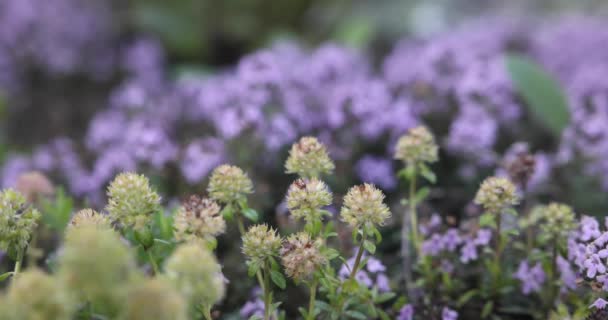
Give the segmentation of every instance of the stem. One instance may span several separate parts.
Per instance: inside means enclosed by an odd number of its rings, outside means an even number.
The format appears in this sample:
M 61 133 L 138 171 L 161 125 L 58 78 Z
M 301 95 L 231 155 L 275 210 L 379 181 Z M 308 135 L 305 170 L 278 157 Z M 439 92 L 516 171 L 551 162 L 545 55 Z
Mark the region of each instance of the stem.
M 160 274 L 159 268 L 152 254 L 150 249 L 146 250 L 145 250 L 147 254 L 149 261 L 152 266 L 154 275 L 156 275 Z
M 495 262 L 497 267 L 500 267 L 501 256 L 502 252 L 502 245 L 501 224 L 501 212 L 499 212 L 496 216 L 496 224 L 497 236 L 495 244 Z
M 553 236 L 552 244 L 553 244 L 550 269 L 550 273 L 549 277 L 550 281 L 550 294 L 548 303 L 549 303 L 548 309 L 548 313 L 550 312 L 552 304 L 554 303 L 557 298 L 559 287 L 557 284 L 557 257 L 558 253 L 557 246 L 557 238 Z
M 20 271 L 21 269 L 22 262 L 24 255 L 24 249 L 20 249 L 19 251 L 18 249 L 16 261 L 14 266 L 13 277 L 16 277 Z
M 271 296 L 269 278 L 269 274 L 267 264 L 265 264 L 264 267 L 265 273 L 264 271 L 265 275 L 263 278 L 264 282 L 263 290 L 264 294 L 264 320 L 270 320 L 271 312 L 271 303 L 272 305 Z
M 364 234 L 361 240 L 361 244 L 360 244 L 359 248 L 353 268 L 351 271 L 350 277 L 349 277 L 351 280 L 354 279 L 361 260 L 363 253 L 364 249 L 363 244 L 366 239 L 366 235 Z
M 243 219 L 241 215 L 242 214 L 237 213 L 237 223 L 239 231 L 242 237 L 245 233 L 245 229 Z
M 206 305 L 201 308 L 201 312 L 206 320 L 211 320 L 213 319 L 211 315 L 211 307 L 207 305 Z
M 316 276 L 310 287 L 310 293 L 309 308 L 307 318 L 306 320 L 314 320 L 314 310 L 316 298 L 316 291 L 317 283 Z
M 416 173 L 415 173 L 410 181 L 409 196 L 409 210 L 410 216 L 411 232 L 412 242 L 418 256 L 419 258 L 420 254 L 419 249 L 420 249 L 418 232 L 418 228 L 417 217 L 415 196 L 416 192 Z

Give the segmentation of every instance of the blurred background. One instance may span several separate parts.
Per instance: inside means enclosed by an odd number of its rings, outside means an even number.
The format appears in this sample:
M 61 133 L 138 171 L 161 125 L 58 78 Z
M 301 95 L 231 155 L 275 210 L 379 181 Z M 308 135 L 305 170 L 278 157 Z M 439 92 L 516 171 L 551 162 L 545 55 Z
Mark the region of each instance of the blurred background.
M 469 204 L 480 181 L 489 174 L 511 174 L 509 163 L 525 153 L 535 157 L 534 175 L 522 185 L 532 202 L 555 199 L 572 204 L 579 214 L 604 215 L 608 206 L 608 93 L 608 2 L 600 0 L 517 0 L 505 1 L 465 0 L 409 1 L 300 0 L 282 1 L 244 0 L 218 1 L 196 0 L 0 0 L 0 185 L 33 191 L 65 192 L 72 209 L 103 206 L 105 187 L 118 171 L 135 170 L 149 176 L 170 207 L 191 193 L 204 193 L 207 176 L 214 167 L 226 161 L 242 166 L 253 179 L 257 190 L 253 203 L 270 223 L 289 229 L 290 223 L 283 202 L 286 189 L 294 178 L 283 174 L 288 147 L 302 135 L 315 135 L 327 144 L 338 170 L 328 181 L 336 195 L 343 195 L 350 184 L 371 181 L 387 192 L 394 212 L 400 212 L 404 188 L 395 176 L 401 165 L 391 159 L 396 138 L 418 123 L 427 125 L 436 133 L 442 160 L 432 168 L 438 177 L 422 214 L 438 213 L 454 222 L 479 213 Z M 384 230 L 386 240 L 380 249 L 388 266 L 397 256 L 400 223 L 396 220 Z M 239 259 L 238 250 L 220 241 L 219 253 L 224 261 Z M 236 310 L 248 297 L 238 293 L 226 299 L 224 310 Z M 52 187 L 22 177 L 33 170 L 44 173 Z M 342 200 L 336 196 L 336 209 Z

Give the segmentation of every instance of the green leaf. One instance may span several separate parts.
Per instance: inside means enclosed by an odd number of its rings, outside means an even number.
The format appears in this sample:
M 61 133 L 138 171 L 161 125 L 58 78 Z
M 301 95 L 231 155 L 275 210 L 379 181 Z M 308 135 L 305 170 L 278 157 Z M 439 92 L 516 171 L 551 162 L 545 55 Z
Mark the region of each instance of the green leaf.
M 260 267 L 260 266 L 258 263 L 251 261 L 247 263 L 248 265 L 248 276 L 251 277 L 255 276 L 258 271 L 259 271 Z
M 14 274 L 12 271 L 11 272 L 7 272 L 3 274 L 0 275 L 0 281 L 4 281 L 5 280 Z
M 557 81 L 539 65 L 529 58 L 515 54 L 506 55 L 506 67 L 509 73 L 515 88 L 525 101 L 527 106 L 539 122 L 553 133 L 555 137 L 560 137 L 562 132 L 569 122 L 569 113 L 567 100 Z
M 234 211 L 232 207 L 233 206 L 228 205 L 224 207 L 221 212 L 222 216 L 228 221 L 230 221 L 233 219 L 234 215 Z
M 481 313 L 481 317 L 484 318 L 485 318 L 492 312 L 493 308 L 493 301 L 488 301 L 484 306 Z
M 280 288 L 283 289 L 285 289 L 286 285 L 286 281 L 282 273 L 279 272 L 274 270 L 271 270 L 271 278 L 274 283 Z
M 421 175 L 429 182 L 433 184 L 436 183 L 437 178 L 436 177 L 435 173 L 429 169 L 426 165 L 422 164 L 420 166 Z
M 480 227 L 496 227 L 496 223 L 494 215 L 490 213 L 485 213 L 481 215 L 479 219 L 479 223 Z
M 352 318 L 356 319 L 367 320 L 368 320 L 368 317 L 364 314 L 358 311 L 350 310 L 346 312 L 345 313 L 345 314 Z
M 243 215 L 244 216 L 248 219 L 253 222 L 257 222 L 259 218 L 257 211 L 251 208 L 247 208 L 242 211 Z
M 368 240 L 366 240 L 363 242 L 363 246 L 369 253 L 374 254 L 376 250 L 376 247 L 374 243 Z
M 478 294 L 479 290 L 475 289 L 473 289 L 466 292 L 458 299 L 457 304 L 458 307 L 462 307 L 464 305 L 469 301 L 476 295 Z
M 384 303 L 394 298 L 396 294 L 392 292 L 388 292 L 378 295 L 374 300 L 374 302 L 379 304 Z
M 424 187 L 420 189 L 416 192 L 416 193 L 413 200 L 415 204 L 418 204 L 423 201 L 428 196 L 429 192 L 429 188 L 425 187 Z

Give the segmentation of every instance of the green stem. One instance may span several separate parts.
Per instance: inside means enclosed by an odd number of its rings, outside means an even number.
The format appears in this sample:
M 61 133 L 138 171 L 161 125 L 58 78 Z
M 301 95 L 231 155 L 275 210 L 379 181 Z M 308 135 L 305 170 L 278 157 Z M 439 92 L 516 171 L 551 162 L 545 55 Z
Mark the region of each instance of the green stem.
M 206 320 L 211 320 L 213 319 L 211 315 L 211 307 L 206 305 L 201 308 L 201 312 Z
M 499 212 L 496 216 L 496 227 L 497 236 L 495 244 L 495 263 L 498 269 L 500 266 L 500 264 L 502 252 L 502 244 L 501 223 L 501 213 Z
M 553 246 L 552 251 L 550 270 L 549 281 L 550 279 L 550 292 L 548 304 L 548 313 L 550 313 L 553 304 L 557 298 L 559 291 L 559 286 L 557 283 L 557 257 L 558 253 L 557 242 L 557 238 L 554 237 L 552 241 Z
M 361 243 L 359 247 L 355 262 L 351 271 L 350 277 L 349 277 L 351 280 L 354 279 L 362 257 L 364 250 L 363 244 L 366 240 L 366 235 L 364 234 L 361 240 Z
M 149 261 L 152 266 L 154 275 L 156 275 L 160 274 L 159 268 L 154 258 L 150 249 L 146 250 L 145 250 L 147 254 Z
M 310 293 L 309 308 L 307 318 L 306 320 L 314 320 L 314 310 L 316 298 L 316 293 L 317 281 L 315 277 L 310 287 Z
M 18 249 L 16 261 L 14 266 L 13 277 L 16 277 L 20 271 L 21 269 L 22 262 L 24 255 L 24 249 L 20 249 L 19 251 Z
M 245 229 L 242 215 L 239 213 L 236 214 L 237 218 L 237 223 L 239 231 L 242 237 L 245 233 Z
M 416 190 L 416 175 L 415 172 L 410 181 L 409 196 L 409 207 L 411 230 L 412 243 L 417 253 L 418 257 L 420 257 L 420 250 L 418 230 L 417 213 L 416 209 L 417 204 L 415 200 Z
M 271 312 L 271 304 L 272 306 L 269 278 L 270 278 L 269 273 L 269 269 L 266 263 L 264 267 L 265 273 L 264 271 L 265 275 L 263 278 L 264 282 L 263 290 L 264 294 L 264 320 L 270 320 Z

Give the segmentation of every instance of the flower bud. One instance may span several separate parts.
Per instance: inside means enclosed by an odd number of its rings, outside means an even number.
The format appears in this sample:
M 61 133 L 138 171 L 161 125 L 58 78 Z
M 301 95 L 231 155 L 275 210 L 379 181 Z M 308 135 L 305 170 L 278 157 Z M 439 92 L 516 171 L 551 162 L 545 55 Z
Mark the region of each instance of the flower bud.
M 295 173 L 304 178 L 310 178 L 317 177 L 322 174 L 331 174 L 335 167 L 333 162 L 329 157 L 325 146 L 319 142 L 315 137 L 303 137 L 296 143 L 292 145 L 289 155 L 285 165 L 287 174 Z
M 92 209 L 88 208 L 79 211 L 73 216 L 67 228 L 73 228 L 92 227 L 102 229 L 112 229 L 111 222 L 108 216 L 100 213 Z
M 328 262 L 325 256 L 319 251 L 322 244 L 319 240 L 313 240 L 305 231 L 289 236 L 280 250 L 281 260 L 287 275 L 296 281 L 306 280 L 310 278 L 315 271 L 319 269 Z
M 31 239 L 32 235 L 37 226 L 37 223 L 40 217 L 40 213 L 30 205 L 26 203 L 25 197 L 19 193 L 11 189 L 6 189 L 0 193 L 0 249 L 8 252 L 11 256 L 16 257 L 17 253 L 24 251 Z
M 208 191 L 211 198 L 221 203 L 226 204 L 235 202 L 246 199 L 246 195 L 253 193 L 253 186 L 251 181 L 244 171 L 238 167 L 224 164 L 214 169 L 212 173 L 207 191 Z
M 179 246 L 167 260 L 165 266 L 165 270 L 167 277 L 175 286 L 187 299 L 191 309 L 201 306 L 211 306 L 217 303 L 223 298 L 225 291 L 225 280 L 221 271 L 221 267 L 211 252 L 206 248 L 195 242 L 190 242 Z
M 124 315 L 121 319 L 128 320 L 137 320 L 141 319 L 154 320 L 188 320 L 186 304 L 182 296 L 167 282 L 163 279 L 150 279 L 130 289 L 125 310 Z
M 37 269 L 32 269 L 19 274 L 17 279 L 14 279 L 7 293 L 6 302 L 9 306 L 6 311 L 10 314 L 6 319 L 34 320 L 45 319 L 67 320 L 72 319 L 72 314 L 75 308 L 74 304 L 67 293 L 57 279 Z
M 69 291 L 83 303 L 87 301 L 94 301 L 97 309 L 115 316 L 126 297 L 129 285 L 136 279 L 136 266 L 134 258 L 130 250 L 121 240 L 116 232 L 92 227 L 83 227 L 70 229 L 69 236 L 65 238 L 64 246 L 58 260 L 58 276 Z
M 251 226 L 243 238 L 243 244 L 242 251 L 250 260 L 254 261 L 263 262 L 268 258 L 277 255 L 282 242 L 281 238 L 274 229 L 264 224 Z
M 176 214 L 174 223 L 175 229 L 175 238 L 180 241 L 195 240 L 202 240 L 207 241 L 212 240 L 219 235 L 225 232 L 226 226 L 225 220 L 220 213 L 220 207 L 215 201 L 194 195 L 192 195 L 188 200 L 184 202 Z
M 407 134 L 402 136 L 398 141 L 395 153 L 395 159 L 398 159 L 410 165 L 421 163 L 432 163 L 438 161 L 438 148 L 433 135 L 425 126 L 419 126 L 409 130 Z
M 386 219 L 390 218 L 391 213 L 387 205 L 383 203 L 385 197 L 383 193 L 373 185 L 368 183 L 352 187 L 344 198 L 344 203 L 341 209 L 341 219 L 353 228 L 357 228 L 361 226 L 383 225 Z
M 576 227 L 575 218 L 575 214 L 571 207 L 567 205 L 559 203 L 550 203 L 549 205 L 541 207 L 544 222 L 540 224 L 544 231 L 553 236 L 559 238 L 567 238 L 570 231 Z
M 318 212 L 322 207 L 330 205 L 332 201 L 332 195 L 329 191 L 327 185 L 322 181 L 316 178 L 313 178 L 309 180 L 303 179 L 299 179 L 292 183 L 288 190 L 287 197 L 287 206 L 294 218 L 298 219 L 303 218 L 308 222 L 317 220 L 321 218 L 319 212 Z
M 483 181 L 478 191 L 474 200 L 475 203 L 482 206 L 487 211 L 493 213 L 499 213 L 504 209 L 518 204 L 519 200 L 516 190 L 516 188 L 511 181 L 505 178 L 497 177 L 489 177 Z
M 136 230 L 143 230 L 152 220 L 152 215 L 160 209 L 160 196 L 149 186 L 149 181 L 145 176 L 132 173 L 121 173 L 112 181 L 107 191 L 108 199 L 108 204 L 106 208 L 112 220 L 120 223 L 125 227 L 132 227 Z

